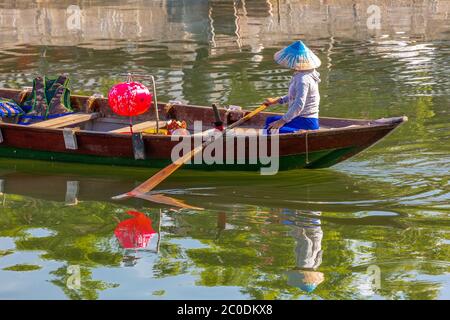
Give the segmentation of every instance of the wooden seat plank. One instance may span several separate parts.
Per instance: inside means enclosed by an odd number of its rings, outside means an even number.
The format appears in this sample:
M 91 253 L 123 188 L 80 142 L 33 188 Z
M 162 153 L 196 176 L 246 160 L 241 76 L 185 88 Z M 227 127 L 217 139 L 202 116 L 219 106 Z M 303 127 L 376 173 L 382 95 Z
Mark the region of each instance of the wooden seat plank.
M 68 115 L 44 121 L 31 124 L 30 127 L 49 128 L 59 128 L 76 124 L 92 120 L 100 117 L 100 113 L 76 113 L 74 114 Z
M 156 121 L 144 121 L 144 122 L 136 124 L 133 125 L 133 131 L 136 132 L 141 132 L 147 129 L 154 128 L 156 128 Z M 110 133 L 114 133 L 129 132 L 129 126 L 125 126 L 120 128 L 109 131 Z M 163 121 L 159 121 L 159 127 L 161 128 L 165 126 L 167 122 Z

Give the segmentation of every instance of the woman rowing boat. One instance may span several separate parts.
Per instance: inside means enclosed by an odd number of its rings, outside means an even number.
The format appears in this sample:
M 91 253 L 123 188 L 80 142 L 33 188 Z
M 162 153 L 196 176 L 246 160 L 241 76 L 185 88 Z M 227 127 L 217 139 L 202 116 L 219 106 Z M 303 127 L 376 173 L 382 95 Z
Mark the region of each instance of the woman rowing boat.
M 268 99 L 265 103 L 269 105 L 274 104 L 283 104 L 288 103 L 288 111 L 282 116 L 273 116 L 266 119 L 265 129 L 274 130 L 279 130 L 280 133 L 288 133 L 295 132 L 299 130 L 314 130 L 319 129 L 319 107 L 320 97 L 319 90 L 320 74 L 315 69 L 321 65 L 320 59 L 301 41 L 297 41 L 287 47 L 275 53 L 274 58 L 277 63 L 283 66 L 294 70 L 294 74 L 291 80 L 289 87 L 288 95 L 277 99 L 272 100 Z

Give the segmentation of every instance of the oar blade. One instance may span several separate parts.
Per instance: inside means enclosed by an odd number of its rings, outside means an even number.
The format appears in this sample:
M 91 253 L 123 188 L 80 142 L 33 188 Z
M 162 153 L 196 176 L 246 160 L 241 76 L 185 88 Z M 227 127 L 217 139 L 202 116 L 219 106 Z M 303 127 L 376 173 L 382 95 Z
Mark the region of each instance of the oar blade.
M 125 200 L 131 197 L 132 197 L 129 193 L 126 193 L 122 194 L 111 197 L 112 200 Z

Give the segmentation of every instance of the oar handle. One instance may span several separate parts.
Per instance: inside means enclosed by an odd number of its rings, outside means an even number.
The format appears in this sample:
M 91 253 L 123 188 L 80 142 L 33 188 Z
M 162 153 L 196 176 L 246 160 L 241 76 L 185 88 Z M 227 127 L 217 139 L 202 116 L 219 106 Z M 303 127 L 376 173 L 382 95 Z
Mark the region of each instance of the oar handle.
M 253 111 L 249 112 L 243 117 L 226 128 L 226 130 L 229 130 L 234 128 L 249 120 L 251 118 L 257 114 L 263 111 L 270 105 L 277 102 L 280 98 L 281 97 L 276 97 L 278 98 L 267 98 L 265 102 L 255 109 Z
M 264 103 L 252 111 L 248 113 L 240 119 L 227 127 L 226 127 L 225 131 L 228 131 L 238 126 L 247 121 L 257 114 L 265 110 L 268 106 L 268 104 Z

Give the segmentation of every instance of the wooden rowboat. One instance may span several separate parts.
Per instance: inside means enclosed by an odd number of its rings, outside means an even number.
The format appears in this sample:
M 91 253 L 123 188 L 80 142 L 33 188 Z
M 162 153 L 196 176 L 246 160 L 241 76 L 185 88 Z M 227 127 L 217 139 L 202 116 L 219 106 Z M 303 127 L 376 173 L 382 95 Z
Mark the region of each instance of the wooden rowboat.
M 143 131 L 156 126 L 153 111 L 134 118 L 134 131 L 142 134 L 128 135 L 128 119 L 114 115 L 109 108 L 107 99 L 84 96 L 71 96 L 71 105 L 77 113 L 28 125 L 0 122 L 0 156 L 5 157 L 99 164 L 152 167 L 157 168 L 163 167 L 171 163 L 171 151 L 179 142 L 166 135 L 142 133 Z M 279 135 L 279 170 L 287 170 L 301 168 L 325 168 L 346 160 L 379 141 L 408 119 L 404 116 L 374 120 L 362 120 L 321 117 L 319 130 Z M 257 159 L 252 159 L 250 151 L 251 135 L 260 134 L 266 118 L 278 113 L 262 112 L 249 121 L 241 128 L 235 129 L 235 134 L 245 141 L 245 159 L 239 157 L 236 151 L 240 147 L 234 146 L 233 154 L 224 147 L 224 158 L 229 159 L 227 164 L 213 163 L 186 164 L 187 168 L 212 170 L 256 170 L 266 165 Z M 211 108 L 198 106 L 180 104 L 175 106 L 176 117 L 187 122 L 189 131 L 193 130 L 194 121 L 202 121 L 204 130 L 213 128 L 214 114 Z M 0 97 L 9 98 L 18 101 L 25 95 L 25 91 L 10 89 L 0 89 Z M 166 116 L 165 104 L 159 103 L 158 108 L 161 119 Z M 221 116 L 226 120 L 226 109 L 220 109 Z M 234 144 L 240 143 L 235 139 Z

